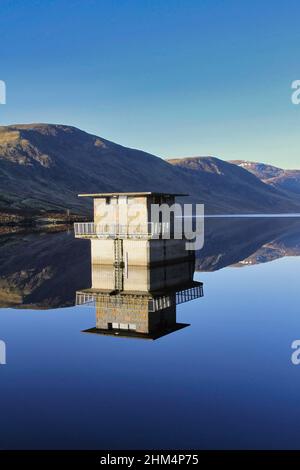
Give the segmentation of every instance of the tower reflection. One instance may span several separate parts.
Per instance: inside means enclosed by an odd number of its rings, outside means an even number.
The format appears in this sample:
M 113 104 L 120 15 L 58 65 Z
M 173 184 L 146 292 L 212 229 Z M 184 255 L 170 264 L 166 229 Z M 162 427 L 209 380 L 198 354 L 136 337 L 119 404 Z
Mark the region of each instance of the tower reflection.
M 193 280 L 194 268 L 194 260 L 191 256 L 189 260 L 181 262 L 165 263 L 155 266 L 99 265 L 92 262 L 92 287 L 77 292 L 76 299 L 76 305 L 94 305 L 96 309 L 96 326 L 84 331 L 88 333 L 150 339 L 155 339 L 188 326 L 189 324 L 177 322 L 176 309 L 177 305 L 203 296 L 203 284 Z
M 190 325 L 177 322 L 176 315 L 176 305 L 203 296 L 203 283 L 193 281 L 195 262 L 195 252 L 186 250 L 186 240 L 175 231 L 174 213 L 169 221 L 153 222 L 151 218 L 151 208 L 153 204 L 160 204 L 171 211 L 177 194 L 147 193 L 103 193 L 83 195 L 94 198 L 94 222 L 75 224 L 75 237 L 91 239 L 92 277 L 92 287 L 76 292 L 76 305 L 96 305 L 96 326 L 85 331 L 90 333 L 151 339 L 155 339 Z

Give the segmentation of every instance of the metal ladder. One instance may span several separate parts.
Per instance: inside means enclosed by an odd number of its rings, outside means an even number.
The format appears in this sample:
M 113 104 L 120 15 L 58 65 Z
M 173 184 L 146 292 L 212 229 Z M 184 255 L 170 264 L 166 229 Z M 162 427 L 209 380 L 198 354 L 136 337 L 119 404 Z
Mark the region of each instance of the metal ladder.
M 115 270 L 114 268 L 115 284 L 115 290 L 118 291 L 122 291 L 123 289 L 123 270 L 124 265 L 123 256 L 123 240 L 121 239 L 115 239 L 114 242 L 114 262 Z

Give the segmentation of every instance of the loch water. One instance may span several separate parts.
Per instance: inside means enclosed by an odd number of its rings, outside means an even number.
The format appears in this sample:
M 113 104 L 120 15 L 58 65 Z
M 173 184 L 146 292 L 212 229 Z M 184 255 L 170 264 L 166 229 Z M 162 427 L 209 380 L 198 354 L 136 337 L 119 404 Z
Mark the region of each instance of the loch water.
M 75 240 L 73 232 L 8 234 L 0 236 L 0 340 L 6 364 L 0 364 L 1 416 L 0 449 L 287 449 L 300 449 L 299 419 L 300 367 L 292 362 L 292 342 L 300 338 L 299 278 L 300 268 L 300 218 L 243 218 L 210 219 L 205 222 L 205 245 L 196 255 L 194 280 L 203 282 L 204 296 L 176 306 L 177 321 L 188 326 L 153 340 L 117 335 L 88 334 L 83 331 L 95 327 L 95 305 L 75 305 L 76 292 L 91 286 L 90 241 Z

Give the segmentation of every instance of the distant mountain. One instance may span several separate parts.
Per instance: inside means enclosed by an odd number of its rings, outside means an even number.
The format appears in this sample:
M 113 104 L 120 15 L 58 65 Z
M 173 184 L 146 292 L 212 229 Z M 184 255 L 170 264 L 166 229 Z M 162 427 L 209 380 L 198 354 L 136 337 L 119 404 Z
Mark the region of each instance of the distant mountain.
M 287 256 L 291 257 L 300 256 L 300 241 L 299 239 L 298 244 L 292 247 L 285 246 L 284 244 L 279 242 L 276 240 L 270 243 L 267 243 L 261 247 L 258 251 L 251 255 L 247 258 L 237 263 L 232 266 L 240 267 L 249 266 L 258 264 L 267 263 Z
M 287 256 L 300 256 L 300 219 L 296 217 L 292 218 L 255 218 L 210 218 L 205 220 L 205 243 L 203 249 L 196 253 L 196 271 L 215 271 L 232 265 L 241 267 L 269 262 Z
M 264 183 L 244 169 L 218 159 L 209 157 L 167 161 L 147 153 L 122 146 L 72 127 L 63 125 L 37 124 L 15 125 L 0 127 L 0 223 L 2 213 L 6 214 L 3 220 L 7 220 L 9 213 L 27 214 L 39 214 L 43 212 L 64 212 L 68 209 L 71 213 L 84 214 L 91 213 L 91 201 L 77 197 L 77 193 L 115 191 L 148 191 L 181 192 L 190 194 L 190 200 L 205 203 L 206 213 L 275 212 L 287 212 L 300 211 L 300 201 L 295 201 L 292 196 Z
M 32 125 L 17 125 L 5 127 L 0 127 L 0 207 L 33 211 L 64 210 L 69 209 L 78 213 L 86 212 L 88 201 L 77 197 L 78 193 L 87 192 L 143 190 L 174 190 L 174 181 L 178 180 L 177 172 L 161 159 L 141 151 L 129 149 L 69 126 L 41 124 Z M 183 181 L 183 190 L 186 189 Z
M 176 167 L 182 169 L 183 173 L 187 177 L 193 182 L 193 186 L 197 185 L 207 205 L 213 205 L 214 201 L 218 201 L 219 207 L 221 204 L 223 213 L 236 213 L 236 206 L 240 207 L 240 212 L 290 212 L 286 210 L 291 201 L 297 211 L 299 207 L 299 202 L 295 202 L 293 197 L 278 189 L 264 183 L 257 177 L 238 165 L 224 161 L 215 157 L 189 157 L 191 158 L 168 159 L 167 161 Z
M 76 290 L 89 287 L 91 280 L 90 253 L 90 245 L 88 241 L 75 239 L 73 233 L 64 231 L 59 233 L 33 233 L 1 235 L 0 240 L 0 308 L 7 307 L 38 308 L 54 308 L 70 306 L 75 304 Z
M 235 164 L 242 168 L 247 170 L 253 174 L 265 183 L 271 185 L 276 188 L 285 192 L 291 196 L 296 196 L 300 198 L 300 170 L 287 170 L 280 168 L 267 164 L 255 162 L 246 161 L 242 160 L 234 160 L 230 162 Z

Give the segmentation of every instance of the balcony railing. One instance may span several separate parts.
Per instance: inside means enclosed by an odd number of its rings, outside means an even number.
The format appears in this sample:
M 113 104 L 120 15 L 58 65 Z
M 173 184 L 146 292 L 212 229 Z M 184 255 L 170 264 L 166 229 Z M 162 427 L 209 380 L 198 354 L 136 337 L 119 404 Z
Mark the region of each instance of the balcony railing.
M 192 288 L 190 288 L 179 291 L 176 292 L 176 304 L 178 305 L 182 303 L 188 302 L 190 301 L 204 296 L 203 284 L 199 282 L 199 285 Z
M 76 306 L 88 306 L 109 309 L 124 308 L 128 308 L 139 311 L 147 305 L 149 312 L 155 312 L 171 306 L 172 302 L 171 298 L 168 296 L 161 296 L 157 298 L 150 298 L 146 295 L 113 295 L 115 296 L 104 295 L 100 293 L 94 294 L 82 292 L 76 292 Z
M 165 237 L 167 239 L 170 235 L 170 223 L 152 223 L 135 225 L 129 224 L 125 225 L 115 224 L 106 224 L 102 225 L 91 222 L 86 223 L 75 223 L 74 225 L 75 237 L 80 238 L 97 238 L 101 239 L 112 238 L 131 238 L 144 239 Z
M 163 295 L 152 298 L 147 298 L 146 292 L 144 295 L 129 294 L 125 295 L 109 295 L 101 293 L 102 292 L 95 293 L 80 291 L 76 292 L 76 306 L 101 306 L 106 308 L 127 307 L 140 309 L 147 301 L 148 303 L 148 312 L 154 312 L 162 310 L 171 306 L 174 304 L 178 305 L 204 296 L 203 288 L 203 284 L 199 282 L 199 285 L 182 290 L 177 291 L 175 298 L 171 295 Z

